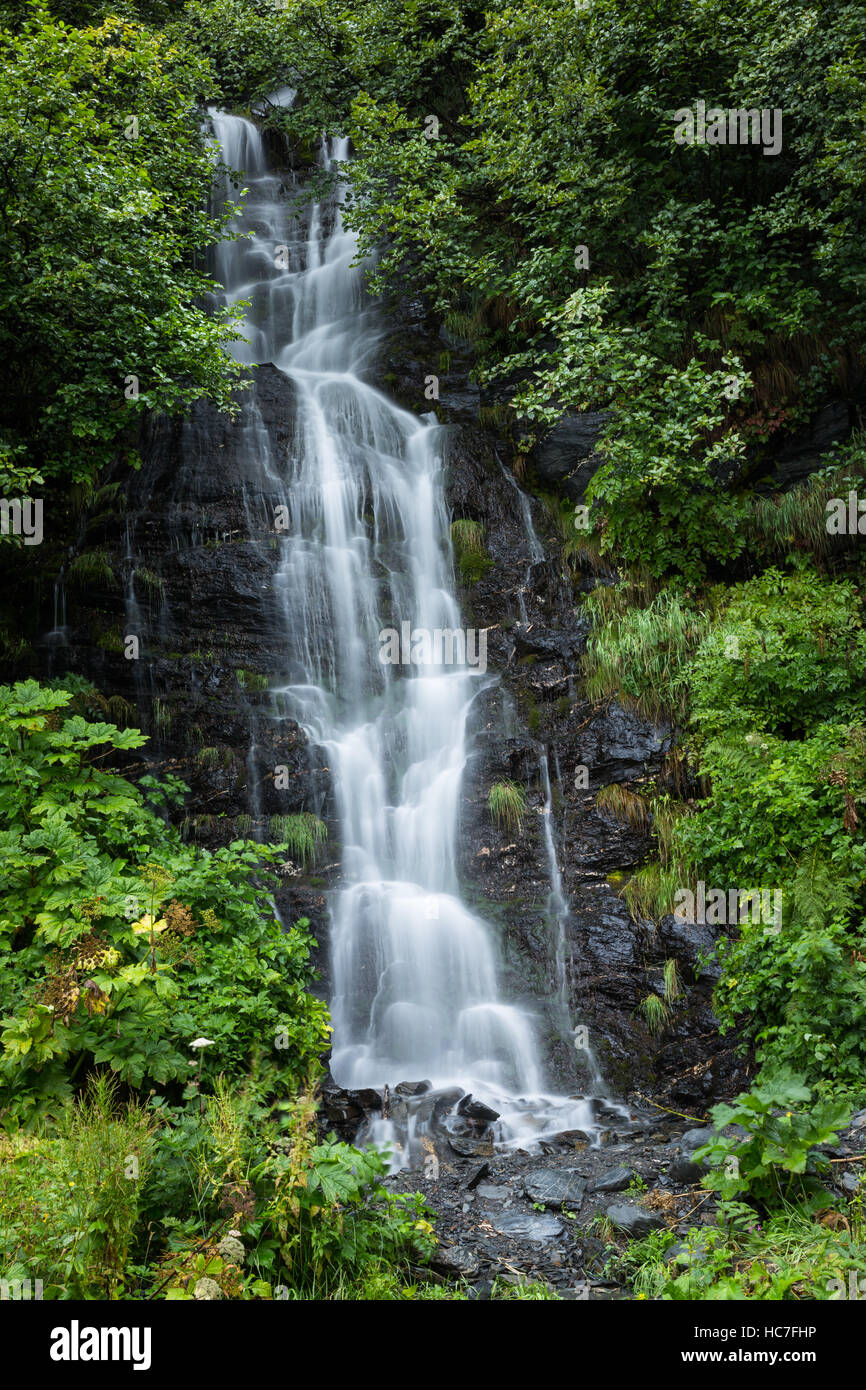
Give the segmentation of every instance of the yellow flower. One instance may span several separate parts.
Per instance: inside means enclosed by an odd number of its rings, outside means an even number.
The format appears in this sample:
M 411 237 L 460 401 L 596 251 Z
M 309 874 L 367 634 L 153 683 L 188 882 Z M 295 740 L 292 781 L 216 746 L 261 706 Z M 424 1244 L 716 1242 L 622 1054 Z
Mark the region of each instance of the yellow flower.
M 139 921 L 133 924 L 133 931 L 137 934 L 156 934 L 166 929 L 169 923 L 164 919 L 154 920 L 150 914 L 145 914 Z

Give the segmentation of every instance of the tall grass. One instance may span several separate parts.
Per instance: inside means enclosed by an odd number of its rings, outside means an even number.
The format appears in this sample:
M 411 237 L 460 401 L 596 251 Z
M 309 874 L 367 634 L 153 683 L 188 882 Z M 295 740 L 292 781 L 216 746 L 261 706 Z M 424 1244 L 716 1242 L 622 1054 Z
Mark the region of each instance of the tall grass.
M 452 544 L 458 569 L 462 580 L 476 583 L 493 563 L 487 551 L 484 541 L 484 529 L 480 522 L 463 518 L 453 521 L 450 528 Z
M 518 833 L 522 831 L 523 818 L 526 811 L 526 794 L 522 788 L 509 779 L 506 779 L 495 783 L 491 786 L 488 797 L 488 810 L 495 825 L 501 829 L 512 830 Z
M 277 843 L 286 844 L 292 858 L 299 861 L 305 866 L 314 860 L 318 846 L 327 838 L 328 831 L 324 822 L 309 811 L 296 814 L 271 817 L 269 823 L 269 837 Z
M 651 862 L 640 867 L 623 889 L 621 895 L 625 901 L 631 915 L 635 921 L 648 920 L 656 924 L 673 910 L 676 891 L 683 886 L 681 875 L 675 867 L 663 865 L 657 862 Z
M 138 1102 L 119 1103 L 119 1083 L 109 1075 L 92 1076 L 82 1100 L 60 1107 L 51 1137 L 22 1132 L 0 1141 L 0 1205 L 4 1211 L 0 1229 L 0 1277 L 13 1279 L 34 1276 L 43 1280 L 46 1298 L 114 1298 L 121 1297 L 139 1213 L 140 1194 L 144 1191 L 155 1145 L 155 1120 Z
M 692 656 L 711 628 L 709 615 L 690 607 L 677 592 L 662 591 L 643 608 L 627 607 L 627 598 L 608 588 L 595 589 L 586 600 L 586 608 L 596 624 L 587 641 L 584 671 L 586 692 L 592 700 L 617 699 L 651 721 L 669 718 L 681 723 L 686 717 L 689 703 L 689 666 Z
M 850 463 L 822 470 L 784 493 L 768 497 L 753 497 L 746 518 L 746 531 L 750 548 L 763 559 L 779 559 L 797 551 L 806 551 L 823 563 L 842 548 L 856 544 L 857 537 L 830 535 L 827 530 L 827 502 L 833 498 L 846 498 L 850 490 L 862 489 L 866 473 L 861 456 L 863 449 L 862 441 L 853 436 L 854 454 Z
M 615 783 L 602 788 L 594 799 L 598 810 L 626 823 L 633 829 L 644 830 L 648 828 L 651 819 L 649 809 L 646 802 L 641 795 L 632 791 L 624 785 Z
M 666 1002 L 655 993 L 651 993 L 644 998 L 638 1006 L 638 1012 L 642 1017 L 650 1034 L 655 1037 L 660 1036 L 668 1026 L 670 1014 Z

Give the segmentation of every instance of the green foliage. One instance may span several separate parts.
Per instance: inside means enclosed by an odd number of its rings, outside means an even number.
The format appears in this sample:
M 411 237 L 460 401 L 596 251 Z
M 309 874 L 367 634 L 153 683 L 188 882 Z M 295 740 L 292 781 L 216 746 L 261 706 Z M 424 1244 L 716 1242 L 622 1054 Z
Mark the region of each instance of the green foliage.
M 305 866 L 314 861 L 318 846 L 327 838 L 328 832 L 325 823 L 309 811 L 297 814 L 270 817 L 269 832 L 274 841 L 286 845 L 291 856 Z
M 0 866 L 6 888 L 0 920 L 0 1003 L 3 1013 L 0 1084 L 7 1113 L 25 1116 L 69 1094 L 69 1075 L 82 1067 L 104 1063 L 131 1087 L 162 1086 L 189 1080 L 189 1042 L 203 1034 L 213 1041 L 220 1067 L 243 1067 L 258 1050 L 269 1054 L 287 1079 L 303 1076 L 327 1034 L 325 1007 L 305 992 L 310 944 L 305 922 L 284 933 L 268 902 L 276 850 L 240 841 L 212 853 L 183 846 L 179 834 L 152 811 L 141 788 L 101 766 L 106 754 L 143 745 L 142 733 L 62 714 L 73 697 L 68 691 L 42 689 L 32 681 L 0 689 Z M 147 784 L 147 794 L 159 800 L 181 796 L 183 788 Z
M 476 583 L 491 566 L 493 562 L 487 552 L 484 542 L 484 529 L 480 523 L 467 519 L 457 519 L 451 523 L 451 539 L 460 576 L 465 583 Z
M 7 1279 L 37 1277 L 43 1279 L 45 1298 L 116 1298 L 124 1296 L 127 1264 L 140 1211 L 141 1194 L 147 1182 L 155 1145 L 153 1118 L 137 1100 L 120 1106 L 115 1082 L 105 1076 L 93 1076 L 82 1099 L 60 1111 L 54 1137 L 27 1135 L 0 1138 L 0 1206 L 4 1218 L 0 1226 L 0 1275 Z
M 8 156 L 0 183 L 2 285 L 0 289 L 0 342 L 5 368 L 0 401 L 0 434 L 17 463 L 35 466 L 46 480 L 59 477 L 89 487 L 97 472 L 120 449 L 133 464 L 135 432 L 143 410 L 180 411 L 205 394 L 227 409 L 239 371 L 222 350 L 233 334 L 229 315 L 207 313 L 201 302 L 212 284 L 193 261 L 221 233 L 222 217 L 210 218 L 205 210 L 213 167 L 199 128 L 195 101 L 211 84 L 207 66 L 194 51 L 115 14 L 72 28 L 34 4 L 19 27 L 0 29 L 0 125 Z M 138 380 L 137 396 L 127 378 Z
M 712 1167 L 703 1184 L 727 1200 L 745 1194 L 767 1207 L 822 1191 L 814 1175 L 829 1168 L 828 1159 L 817 1151 L 818 1146 L 833 1141 L 850 1116 L 850 1108 L 841 1100 L 822 1098 L 812 1103 L 812 1092 L 802 1077 L 789 1069 L 779 1070 L 737 1097 L 733 1104 L 717 1104 L 711 1111 L 716 1134 L 712 1141 L 695 1152 L 696 1161 L 709 1160 Z M 746 1137 L 726 1136 L 719 1132 L 729 1125 L 742 1126 Z
M 273 1287 L 280 1284 L 289 1298 L 401 1298 L 409 1261 L 424 1260 L 434 1246 L 428 1210 L 419 1194 L 395 1194 L 383 1186 L 386 1162 L 375 1149 L 360 1150 L 329 1135 L 322 1141 L 317 1133 L 315 1100 L 307 1092 L 280 1103 L 278 1117 L 268 1117 L 253 1083 L 238 1090 L 219 1077 L 202 1118 L 191 1125 L 184 1116 L 185 1138 L 175 1123 L 168 1133 L 174 1150 L 191 1156 L 187 1166 L 200 1215 L 194 1227 L 177 1227 L 177 1238 L 157 1277 L 165 1298 L 192 1298 L 196 1276 L 213 1277 L 230 1297 L 274 1297 Z M 204 1251 L 205 1261 L 190 1269 L 191 1257 L 201 1246 L 197 1232 L 219 1222 L 219 1209 L 233 1211 L 233 1220 L 250 1249 L 244 1290 L 225 1284 L 226 1269 L 213 1247 Z M 165 1205 L 165 1184 L 151 1195 Z
M 297 71 L 293 58 L 293 38 L 287 7 L 278 0 L 192 0 L 185 5 L 180 21 L 168 31 L 173 42 L 179 41 L 206 60 L 220 103 L 249 105 L 272 92 L 277 87 L 289 83 Z
M 693 1228 L 679 1242 L 671 1231 L 655 1232 L 642 1241 L 634 1243 L 608 1263 L 610 1269 L 626 1277 L 638 1298 L 683 1301 L 733 1301 L 825 1300 L 849 1297 L 852 1277 L 856 1282 L 866 1274 L 866 1244 L 858 1201 L 850 1203 L 846 1211 L 829 1213 L 838 1219 L 823 1224 L 807 1206 L 784 1204 L 765 1220 L 745 1203 L 730 1201 L 719 1205 L 719 1226 Z
M 372 278 L 379 287 L 409 280 L 441 314 L 450 333 L 472 341 L 482 381 L 499 376 L 512 387 L 529 444 L 567 409 L 608 409 L 601 468 L 592 483 L 594 521 L 604 549 L 631 563 L 696 579 L 743 554 L 750 537 L 744 485 L 759 473 L 773 435 L 798 426 L 831 391 L 853 386 L 864 329 L 862 240 L 858 232 L 865 169 L 859 132 L 862 7 L 855 3 L 817 7 L 808 0 L 721 0 L 709 15 L 704 7 L 652 8 L 637 0 L 542 0 L 529 7 L 498 0 L 417 7 L 379 0 L 359 12 L 342 0 L 293 0 L 290 23 L 306 100 L 284 118 L 299 137 L 327 127 L 351 134 L 357 153 L 350 216 L 367 251 L 383 249 Z M 721 108 L 779 108 L 784 112 L 783 153 L 770 157 L 747 145 L 677 144 L 673 114 L 701 94 Z M 425 122 L 432 113 L 440 123 L 433 139 Z
M 730 587 L 723 595 L 723 614 L 694 655 L 692 720 L 704 737 L 767 732 L 797 738 L 824 720 L 855 720 L 862 710 L 862 692 L 866 678 L 866 640 L 860 596 L 852 580 L 829 582 L 806 570 L 787 576 L 772 568 L 762 576 Z
M 591 700 L 617 699 L 654 721 L 669 717 L 682 719 L 688 707 L 689 683 L 689 660 L 709 630 L 709 618 L 673 590 L 662 591 L 643 608 L 629 606 L 627 588 L 620 597 L 614 589 L 598 588 L 586 599 L 586 610 L 596 623 L 588 638 L 584 667 L 585 688 Z
M 104 551 L 93 551 L 80 554 L 70 564 L 67 572 L 70 583 L 77 586 L 84 587 L 94 584 L 112 585 L 115 581 L 115 576 L 108 554 Z
M 859 911 L 852 926 L 852 898 L 832 867 L 813 858 L 802 861 L 787 891 L 781 933 L 769 937 L 761 926 L 743 925 L 736 940 L 719 942 L 719 954 L 725 971 L 716 991 L 715 1007 L 723 1029 L 738 1025 L 745 1041 L 753 1042 L 760 1062 L 772 1066 L 789 1064 L 821 1082 L 822 1089 L 846 1089 L 858 1096 L 866 1089 L 866 1069 L 860 1040 L 866 1016 L 866 963 L 861 959 L 862 915 Z
M 488 811 L 495 825 L 499 828 L 518 833 L 522 832 L 523 818 L 526 812 L 527 801 L 524 789 L 509 779 L 505 779 L 492 784 L 488 796 Z

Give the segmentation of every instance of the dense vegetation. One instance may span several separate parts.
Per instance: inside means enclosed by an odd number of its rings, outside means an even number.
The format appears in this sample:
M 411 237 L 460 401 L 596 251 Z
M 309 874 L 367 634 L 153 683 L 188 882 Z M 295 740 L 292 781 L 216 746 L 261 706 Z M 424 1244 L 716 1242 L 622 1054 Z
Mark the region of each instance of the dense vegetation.
M 608 789 L 606 805 L 653 829 L 658 852 L 626 889 L 636 914 L 655 919 L 672 910 L 678 888 L 708 885 L 781 892 L 781 930 L 749 922 L 723 942 L 716 1014 L 754 1052 L 762 1078 L 732 1117 L 761 1138 L 738 1147 L 740 1177 L 724 1190 L 727 1223 L 673 1279 L 660 1240 L 622 1258 L 639 1294 L 669 1297 L 784 1297 L 797 1285 L 798 1259 L 766 1273 L 786 1241 L 834 1270 L 863 1260 L 859 1205 L 844 1236 L 813 1223 L 815 1150 L 866 1097 L 865 643 L 862 544 L 826 527 L 827 502 L 866 485 L 863 425 L 865 6 L 816 0 L 585 0 L 370 0 L 362 6 L 331 0 L 57 0 L 0 7 L 0 347 L 0 491 L 48 498 L 57 539 L 110 465 L 134 466 L 142 411 L 181 412 L 203 394 L 227 410 L 239 375 L 223 351 L 232 322 L 209 311 L 204 250 L 221 236 L 231 209 L 207 212 L 213 165 L 200 118 L 208 101 L 248 108 L 279 84 L 298 86 L 301 100 L 265 116 L 301 145 L 337 129 L 354 141 L 352 220 L 364 249 L 379 248 L 373 287 L 421 293 L 453 342 L 472 347 L 477 378 L 531 488 L 534 446 L 566 410 L 604 411 L 600 461 L 582 511 L 566 496 L 552 501 L 572 573 L 611 571 L 586 602 L 594 622 L 584 672 L 590 694 L 675 723 L 680 745 L 669 776 L 631 800 Z M 26 682 L 0 692 L 2 1111 L 3 1272 L 50 1267 L 54 1294 L 186 1296 L 190 1273 L 236 1296 L 415 1296 L 405 1270 L 430 1248 L 429 1216 L 418 1198 L 394 1198 L 381 1186 L 382 1160 L 315 1135 L 313 1094 L 327 1018 L 309 993 L 307 925 L 280 930 L 269 897 L 282 849 L 238 841 L 212 854 L 186 846 L 169 822 L 184 788 L 122 775 L 123 758 L 144 736 L 108 722 L 93 689 Z M 783 149 L 675 143 L 674 113 L 701 97 L 710 107 L 782 109 Z M 784 496 L 772 483 L 779 450 L 829 400 L 847 405 L 852 429 Z M 498 783 L 488 809 L 497 822 L 520 825 L 523 788 Z M 455 538 L 464 577 L 484 571 L 483 543 L 461 520 Z M 217 1240 L 236 1221 L 249 1252 L 242 1267 Z M 761 1271 L 751 1282 L 730 1270 L 743 1259 Z M 715 1179 L 731 1154 L 720 1140 Z

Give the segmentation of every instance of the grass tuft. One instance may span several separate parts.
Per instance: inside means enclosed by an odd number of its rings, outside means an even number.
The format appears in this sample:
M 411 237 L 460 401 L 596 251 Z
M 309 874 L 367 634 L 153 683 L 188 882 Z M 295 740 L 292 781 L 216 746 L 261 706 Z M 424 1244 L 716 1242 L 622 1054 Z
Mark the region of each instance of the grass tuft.
M 321 819 L 309 812 L 303 812 L 298 814 L 273 816 L 269 821 L 269 838 L 277 843 L 286 845 L 292 858 L 301 862 L 304 866 L 314 861 L 318 846 L 326 839 L 328 834 L 327 827 Z
M 525 791 L 509 778 L 495 783 L 491 786 L 488 797 L 488 810 L 495 825 L 500 829 L 513 830 L 520 834 L 527 803 Z

